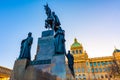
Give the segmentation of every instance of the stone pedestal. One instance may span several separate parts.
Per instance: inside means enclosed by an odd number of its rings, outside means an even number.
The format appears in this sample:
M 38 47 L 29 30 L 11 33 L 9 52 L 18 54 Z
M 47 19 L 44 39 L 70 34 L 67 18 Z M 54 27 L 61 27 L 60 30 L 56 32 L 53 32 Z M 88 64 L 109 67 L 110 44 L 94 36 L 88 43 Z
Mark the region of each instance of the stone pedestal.
M 43 31 L 42 33 L 42 37 L 37 39 L 39 40 L 38 41 L 37 52 L 35 59 L 36 61 L 41 60 L 51 60 L 53 55 L 54 55 L 55 52 L 54 47 L 54 38 L 53 34 L 54 36 L 53 32 L 54 34 L 53 30 L 46 30 L 48 31 Z
M 38 38 L 38 47 L 37 54 L 35 60 L 38 60 L 36 61 L 41 60 L 45 60 L 52 59 L 52 55 L 53 56 L 55 52 L 54 47 L 54 37 L 53 36 L 49 36 L 49 37 Z
M 57 77 L 47 72 L 42 71 L 41 68 L 37 67 L 39 65 L 33 65 L 29 64 L 28 66 L 28 63 L 31 63 L 26 59 L 22 59 L 20 60 L 16 60 L 15 62 L 13 71 L 11 75 L 10 80 L 58 80 Z
M 54 35 L 52 33 L 54 32 L 51 30 L 46 31 L 42 32 L 42 37 L 38 39 L 38 45 L 37 52 L 33 65 L 35 62 L 39 64 L 34 64 L 38 67 L 36 68 L 39 68 L 44 71 L 56 76 L 60 79 L 58 80 L 65 80 L 66 78 L 66 69 L 65 60 L 65 56 L 64 54 L 56 55 L 55 54 L 55 50 L 54 39 Z
M 11 78 L 13 80 L 24 80 L 24 74 L 29 63 L 29 60 L 25 59 L 20 59 L 22 60 L 16 60 L 14 65 L 13 72 Z

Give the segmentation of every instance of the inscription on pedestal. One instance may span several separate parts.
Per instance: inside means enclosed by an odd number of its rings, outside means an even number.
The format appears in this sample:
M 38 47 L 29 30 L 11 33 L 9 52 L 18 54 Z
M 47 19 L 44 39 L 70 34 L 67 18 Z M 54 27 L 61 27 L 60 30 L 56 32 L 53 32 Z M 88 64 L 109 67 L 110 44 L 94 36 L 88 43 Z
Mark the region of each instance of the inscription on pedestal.
M 33 61 L 30 62 L 30 65 L 40 65 L 43 64 L 41 65 L 46 64 L 51 64 L 51 60 L 49 59 L 47 60 L 45 60 Z
M 53 56 L 55 52 L 54 39 L 54 38 L 53 34 L 49 34 L 53 36 L 47 36 L 46 38 L 46 36 L 39 38 L 38 39 L 38 47 L 37 54 L 35 60 L 37 61 L 41 60 L 45 60 L 52 59 Z M 45 31 L 41 34 L 45 34 L 44 35 L 50 32 L 52 32 L 52 30 L 50 31 Z

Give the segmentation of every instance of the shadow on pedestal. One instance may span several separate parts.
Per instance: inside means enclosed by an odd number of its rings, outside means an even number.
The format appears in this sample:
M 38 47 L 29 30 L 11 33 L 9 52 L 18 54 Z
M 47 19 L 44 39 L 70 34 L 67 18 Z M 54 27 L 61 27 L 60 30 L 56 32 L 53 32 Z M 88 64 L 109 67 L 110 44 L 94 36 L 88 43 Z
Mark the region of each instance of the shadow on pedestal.
M 42 70 L 36 67 L 34 66 L 36 65 L 30 65 L 30 61 L 26 59 L 19 59 L 21 60 L 16 60 L 14 65 L 13 72 L 12 72 L 10 80 L 60 80 L 58 77 L 47 72 L 43 72 Z

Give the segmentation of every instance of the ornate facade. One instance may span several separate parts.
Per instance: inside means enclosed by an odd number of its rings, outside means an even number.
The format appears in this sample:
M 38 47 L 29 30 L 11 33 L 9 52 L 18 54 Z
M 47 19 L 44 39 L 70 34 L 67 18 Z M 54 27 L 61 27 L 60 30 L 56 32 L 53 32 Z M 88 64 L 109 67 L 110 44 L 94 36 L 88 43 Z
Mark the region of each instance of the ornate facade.
M 113 59 L 117 59 L 115 60 L 120 61 L 120 50 L 116 49 L 114 50 L 113 55 L 114 56 L 99 57 L 92 58 L 88 58 L 88 53 L 87 55 L 86 51 L 84 51 L 82 44 L 81 44 L 76 40 L 78 39 L 75 39 L 73 44 L 71 46 L 70 50 L 74 57 L 74 64 L 75 78 L 76 78 L 75 80 L 120 80 L 119 76 L 118 79 L 115 79 L 110 73 L 111 70 L 109 66 L 112 65 L 113 61 Z M 74 80 L 69 70 L 67 66 L 67 80 Z
M 0 80 L 9 80 L 10 76 L 12 70 L 9 69 L 4 67 L 0 66 Z

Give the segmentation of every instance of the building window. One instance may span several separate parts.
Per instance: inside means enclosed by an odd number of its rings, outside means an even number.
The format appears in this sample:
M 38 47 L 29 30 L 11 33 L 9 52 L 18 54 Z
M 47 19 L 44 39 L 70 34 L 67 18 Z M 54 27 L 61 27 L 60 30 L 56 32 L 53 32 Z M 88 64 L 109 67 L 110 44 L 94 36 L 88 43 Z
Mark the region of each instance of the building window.
M 75 68 L 74 70 L 75 74 L 77 71 Z
M 77 55 L 78 54 L 78 50 L 76 50 Z
M 76 75 L 76 79 L 80 78 L 78 77 L 80 76 Z
M 90 72 L 90 69 L 88 67 L 88 72 Z
M 110 72 L 110 68 L 107 68 L 107 71 Z
M 82 52 L 83 51 L 79 50 L 80 54 L 82 54 Z
M 105 74 L 105 78 L 108 78 L 107 74 L 106 76 Z
M 102 72 L 102 70 L 103 69 L 99 68 L 99 71 Z
M 96 66 L 96 62 L 94 62 L 94 66 Z
M 72 50 L 73 55 L 74 53 L 74 51 Z
M 112 78 L 112 75 L 108 76 L 111 78 Z
M 80 74 L 79 73 L 79 78 L 82 79 L 82 75 Z
M 84 73 L 83 75 L 83 79 L 87 78 L 86 77 Z
M 106 63 L 111 64 L 112 64 L 112 61 L 110 61 Z
M 82 75 L 85 76 L 85 74 Z
M 82 70 L 83 73 L 85 71 L 83 67 Z
M 98 70 L 99 69 L 95 68 L 95 72 L 98 72 Z
M 92 62 L 90 62 L 90 66 L 92 67 Z
M 112 64 L 112 61 L 108 62 L 111 64 Z
M 108 65 L 107 61 L 106 60 L 105 65 Z
M 102 78 L 104 78 L 102 74 L 101 77 Z
M 106 72 L 107 71 L 106 68 L 103 68 L 103 71 Z
M 97 65 L 100 66 L 100 62 L 98 62 Z
M 86 66 L 88 66 L 88 62 L 86 62 Z
M 106 65 L 105 64 L 105 62 L 101 62 L 102 66 Z
M 107 65 L 109 65 L 109 62 L 106 62 Z
M 94 72 L 94 68 L 93 67 L 91 71 Z
M 80 68 L 78 68 L 78 72 L 80 72 Z

